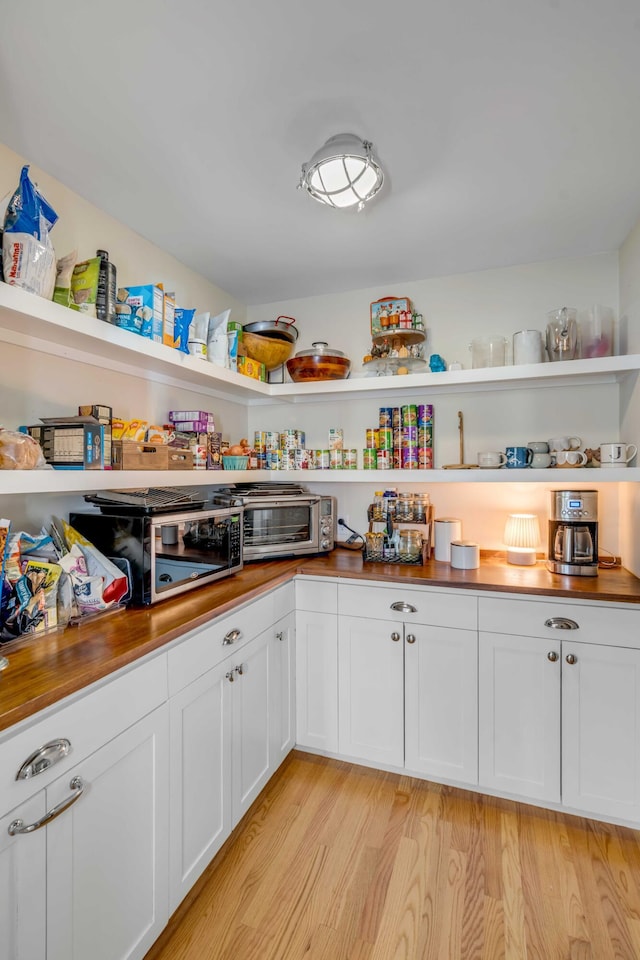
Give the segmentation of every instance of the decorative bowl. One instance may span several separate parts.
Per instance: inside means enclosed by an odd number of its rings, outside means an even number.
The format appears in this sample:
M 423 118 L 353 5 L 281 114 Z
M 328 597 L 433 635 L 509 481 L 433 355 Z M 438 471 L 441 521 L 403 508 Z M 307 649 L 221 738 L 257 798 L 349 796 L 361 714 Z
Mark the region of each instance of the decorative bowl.
M 346 379 L 349 375 L 351 362 L 341 351 L 329 348 L 325 342 L 315 342 L 310 349 L 298 352 L 295 357 L 287 360 L 286 366 L 291 379 L 297 382 Z
M 259 363 L 263 363 L 268 371 L 272 370 L 283 364 L 291 355 L 293 348 L 293 343 L 287 340 L 277 339 L 248 332 L 244 330 L 242 339 L 243 351 L 250 358 Z
M 246 470 L 248 465 L 249 457 L 247 456 L 243 456 L 223 455 L 222 457 L 223 469 L 228 470 Z

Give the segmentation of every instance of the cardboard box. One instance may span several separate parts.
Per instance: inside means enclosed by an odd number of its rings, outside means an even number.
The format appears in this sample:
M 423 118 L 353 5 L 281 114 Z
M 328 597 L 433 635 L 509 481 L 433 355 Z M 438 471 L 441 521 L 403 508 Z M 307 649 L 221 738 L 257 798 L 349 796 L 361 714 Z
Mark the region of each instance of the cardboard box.
M 115 325 L 160 343 L 163 342 L 164 308 L 164 292 L 161 286 L 157 284 L 144 285 L 119 288 L 117 293 Z
M 173 348 L 177 347 L 175 336 L 175 297 L 168 293 L 164 293 L 164 300 L 163 329 L 162 341 L 164 344 Z
M 27 427 L 28 431 L 41 445 L 45 458 L 52 466 L 60 468 L 102 470 L 105 466 L 105 447 L 104 426 L 100 424 L 48 424 Z
M 100 404 L 95 404 L 91 405 L 82 405 L 78 407 L 78 416 L 91 416 L 104 426 L 104 469 L 109 470 L 111 466 L 112 451 L 111 447 L 112 441 L 112 407 Z
M 114 418 L 112 421 L 112 441 L 121 440 L 129 440 L 137 442 L 145 441 L 148 422 L 143 420 L 136 420 L 126 421 Z
M 245 356 L 237 356 L 237 372 L 245 376 L 261 381 L 266 381 L 267 375 L 265 365 Z

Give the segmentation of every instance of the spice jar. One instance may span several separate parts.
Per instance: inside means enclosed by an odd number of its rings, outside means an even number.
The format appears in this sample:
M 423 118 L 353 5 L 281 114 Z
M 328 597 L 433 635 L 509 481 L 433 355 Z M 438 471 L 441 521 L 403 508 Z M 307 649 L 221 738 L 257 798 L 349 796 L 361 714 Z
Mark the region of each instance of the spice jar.
M 414 518 L 414 496 L 410 493 L 401 493 L 398 497 L 396 505 L 396 519 L 398 522 L 405 521 L 412 521 Z

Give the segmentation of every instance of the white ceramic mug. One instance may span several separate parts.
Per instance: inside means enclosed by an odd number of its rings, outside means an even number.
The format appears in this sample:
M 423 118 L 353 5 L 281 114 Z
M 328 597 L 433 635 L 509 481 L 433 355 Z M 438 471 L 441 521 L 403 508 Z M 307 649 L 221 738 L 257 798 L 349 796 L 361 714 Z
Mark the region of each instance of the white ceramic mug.
M 539 453 L 545 454 L 549 452 L 549 446 L 548 442 L 542 441 L 534 441 L 532 442 L 528 442 L 527 445 L 533 452 L 534 454 Z
M 601 467 L 609 468 L 614 467 L 625 467 L 637 454 L 637 445 L 620 442 L 612 443 L 614 442 L 606 443 L 600 445 L 600 461 Z
M 490 468 L 496 469 L 505 465 L 507 460 L 506 455 L 499 451 L 484 451 L 478 453 L 477 457 L 478 461 L 478 467 L 487 469 Z
M 581 467 L 585 465 L 587 461 L 587 457 L 582 451 L 570 449 L 557 451 L 557 467 Z
M 582 443 L 580 437 L 562 436 L 557 438 L 548 440 L 549 451 L 578 450 Z
M 536 469 L 547 468 L 551 466 L 551 454 L 547 452 L 534 452 L 531 463 L 531 468 Z

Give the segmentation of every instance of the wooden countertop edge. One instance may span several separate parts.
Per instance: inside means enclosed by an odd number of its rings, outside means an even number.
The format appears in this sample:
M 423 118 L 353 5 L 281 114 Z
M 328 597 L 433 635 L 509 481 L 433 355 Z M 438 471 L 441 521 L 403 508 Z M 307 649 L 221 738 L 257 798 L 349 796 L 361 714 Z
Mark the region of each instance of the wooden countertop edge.
M 337 550 L 327 556 L 296 558 L 249 564 L 235 576 L 152 607 L 124 611 L 100 620 L 39 636 L 25 637 L 0 647 L 0 653 L 9 659 L 9 667 L 0 674 L 0 728 L 1 732 L 164 647 L 173 641 L 271 590 L 298 575 L 358 579 L 397 584 L 506 593 L 630 604 L 640 604 L 640 580 L 623 570 L 603 571 L 599 578 L 562 577 L 550 574 L 541 563 L 535 567 L 511 568 L 500 557 L 487 558 L 477 570 L 461 571 L 431 560 L 424 566 L 406 566 L 363 562 L 360 554 Z

